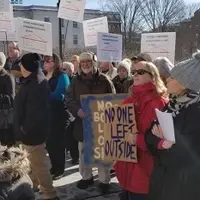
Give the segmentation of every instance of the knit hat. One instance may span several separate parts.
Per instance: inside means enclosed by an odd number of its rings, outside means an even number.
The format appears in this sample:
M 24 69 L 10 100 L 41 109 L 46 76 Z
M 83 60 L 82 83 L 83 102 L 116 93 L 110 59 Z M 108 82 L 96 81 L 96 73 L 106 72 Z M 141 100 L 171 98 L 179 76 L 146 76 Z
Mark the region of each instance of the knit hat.
M 132 66 L 131 60 L 127 59 L 125 59 L 123 60 L 119 63 L 117 68 L 117 72 L 122 68 L 126 69 L 129 76 L 131 72 L 131 64 Z
M 3 68 L 6 62 L 6 58 L 4 53 L 2 52 L 0 52 L 0 68 Z
M 178 81 L 181 85 L 187 89 L 189 89 L 195 91 L 199 91 L 200 89 L 200 81 L 199 77 L 200 73 L 200 50 L 193 55 L 193 58 L 181 62 L 174 67 L 171 71 L 171 76 Z
M 170 71 L 171 71 L 174 66 L 169 60 L 168 58 L 164 57 L 160 57 L 156 58 L 153 62 L 155 64 L 159 71 L 161 76 L 165 78 L 169 78 L 171 75 Z
M 37 71 L 37 70 L 40 66 L 40 56 L 36 53 L 28 53 L 24 55 L 23 55 L 21 59 L 21 63 L 24 68 L 28 71 L 30 72 L 34 72 Z

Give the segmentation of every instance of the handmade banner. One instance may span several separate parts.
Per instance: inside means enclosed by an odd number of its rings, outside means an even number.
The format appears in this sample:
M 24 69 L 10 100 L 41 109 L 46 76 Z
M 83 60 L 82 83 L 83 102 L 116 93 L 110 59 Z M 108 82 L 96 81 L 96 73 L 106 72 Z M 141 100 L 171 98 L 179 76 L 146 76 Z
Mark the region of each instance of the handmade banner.
M 113 107 L 114 105 L 118 105 L 129 95 L 127 94 L 103 94 L 101 95 L 85 95 L 81 96 L 81 103 L 83 111 L 87 117 L 83 120 L 84 143 L 84 160 L 86 164 L 99 164 L 104 166 L 109 165 L 110 165 L 112 161 L 106 161 L 105 163 L 105 158 L 104 153 L 105 155 L 104 128 L 105 108 Z
M 122 59 L 122 35 L 116 34 L 106 33 L 102 33 L 98 32 L 97 37 L 97 57 L 98 61 L 113 62 L 120 62 Z
M 52 56 L 52 28 L 51 23 L 33 20 L 29 19 L 21 18 L 17 18 L 17 28 L 16 26 L 17 32 L 17 39 L 19 43 L 20 49 L 21 49 L 25 51 L 33 52 L 41 54 L 46 55 Z
M 100 32 L 108 33 L 109 32 L 108 28 L 108 24 L 107 17 L 100 17 L 102 18 L 97 18 L 84 21 L 83 22 L 83 28 L 84 36 L 85 46 L 96 46 L 97 44 L 97 33 Z
M 166 32 L 164 33 L 146 33 L 142 34 L 141 41 L 141 52 L 143 53 L 147 53 L 152 56 L 152 60 L 154 60 L 158 57 L 166 57 L 173 63 L 174 63 L 175 57 L 175 53 L 176 37 L 176 33 L 174 32 Z
M 58 12 L 58 17 L 61 18 L 68 20 L 79 22 L 82 22 L 84 17 L 84 11 L 86 3 L 86 0 L 61 0 Z
M 131 144 L 128 142 L 128 138 L 129 134 L 135 134 L 137 131 L 136 123 L 135 118 L 135 113 L 133 104 L 127 104 L 125 105 L 120 105 L 106 108 L 104 114 L 105 114 L 104 129 L 104 136 L 105 160 L 116 160 L 130 162 L 137 162 L 137 150 L 136 145 Z

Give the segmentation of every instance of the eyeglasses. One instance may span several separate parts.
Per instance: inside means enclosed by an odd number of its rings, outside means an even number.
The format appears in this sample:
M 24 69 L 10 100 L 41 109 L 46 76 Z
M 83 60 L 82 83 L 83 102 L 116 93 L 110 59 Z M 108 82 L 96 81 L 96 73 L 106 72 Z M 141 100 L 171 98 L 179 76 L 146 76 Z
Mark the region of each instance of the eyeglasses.
M 50 63 L 55 61 L 48 59 L 50 60 L 44 60 L 45 63 Z
M 148 74 L 152 76 L 152 74 L 146 70 L 142 69 L 137 69 L 139 70 L 132 70 L 131 74 L 132 72 L 132 75 L 135 75 L 137 73 L 139 75 L 141 75 Z
M 66 68 L 62 68 L 62 71 L 67 71 L 67 69 Z

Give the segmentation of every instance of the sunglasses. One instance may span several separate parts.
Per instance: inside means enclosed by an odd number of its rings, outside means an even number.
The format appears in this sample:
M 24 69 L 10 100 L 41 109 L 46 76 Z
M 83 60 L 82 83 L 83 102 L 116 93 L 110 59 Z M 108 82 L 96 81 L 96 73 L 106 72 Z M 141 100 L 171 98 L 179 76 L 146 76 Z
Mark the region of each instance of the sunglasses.
M 146 70 L 142 69 L 137 69 L 139 70 L 132 70 L 131 74 L 132 72 L 132 75 L 135 75 L 137 73 L 139 75 L 141 75 L 148 74 L 152 76 L 152 74 Z

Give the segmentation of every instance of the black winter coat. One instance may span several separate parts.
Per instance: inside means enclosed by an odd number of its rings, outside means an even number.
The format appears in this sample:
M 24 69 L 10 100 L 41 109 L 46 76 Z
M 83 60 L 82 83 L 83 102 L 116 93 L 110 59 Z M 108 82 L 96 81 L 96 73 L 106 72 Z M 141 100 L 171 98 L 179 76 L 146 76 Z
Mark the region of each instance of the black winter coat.
M 7 109 L 13 108 L 13 102 L 15 94 L 15 81 L 13 77 L 4 69 L 1 71 L 0 72 L 0 109 L 5 108 L 9 108 Z M 13 129 L 11 126 L 9 129 L 5 130 L 0 130 L 0 141 L 3 145 L 12 144 L 14 143 L 14 138 Z
M 41 144 L 45 142 L 48 134 L 49 134 L 50 124 L 50 89 L 47 80 L 40 68 L 37 73 L 33 73 L 29 76 L 23 80 L 20 90 L 16 97 L 14 104 L 14 122 L 16 135 L 17 135 L 22 143 L 26 145 L 37 145 Z
M 200 103 L 196 103 L 191 105 L 187 108 L 182 110 L 174 119 L 174 123 L 176 143 L 171 149 L 167 150 L 159 150 L 157 149 L 160 139 L 153 135 L 152 135 L 151 131 L 148 132 L 145 139 L 149 150 L 156 157 L 155 164 L 151 179 L 148 200 L 200 200 L 200 191 L 199 187 L 200 181 L 200 119 Z

